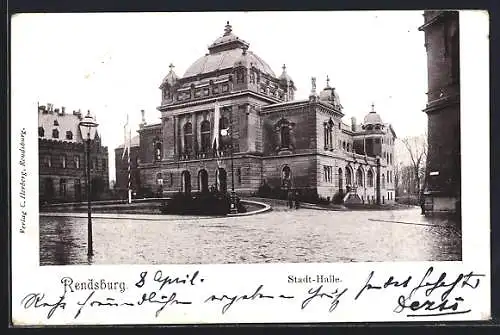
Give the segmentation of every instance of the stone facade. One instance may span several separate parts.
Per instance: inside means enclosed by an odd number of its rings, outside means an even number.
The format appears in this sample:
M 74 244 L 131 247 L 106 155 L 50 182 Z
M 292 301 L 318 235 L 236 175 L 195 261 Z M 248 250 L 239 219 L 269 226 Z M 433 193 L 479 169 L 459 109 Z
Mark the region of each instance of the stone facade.
M 87 199 L 86 188 L 86 145 L 83 141 L 79 130 L 78 124 L 82 117 L 80 112 L 66 113 L 64 108 L 54 109 L 50 104 L 46 106 L 38 106 L 39 123 L 39 198 L 41 203 L 81 201 Z M 91 192 L 94 198 L 98 198 L 109 188 L 108 155 L 108 148 L 101 145 L 100 139 L 97 133 L 95 140 L 91 144 Z
M 424 111 L 428 116 L 428 142 L 427 171 L 424 195 L 428 210 L 437 211 L 455 212 L 459 209 L 461 180 L 460 145 L 460 94 L 459 15 L 458 11 L 436 11 L 424 11 L 424 25 L 419 29 L 425 32 L 425 45 L 427 53 L 428 77 L 428 102 Z
M 148 125 L 143 122 L 140 127 L 140 160 L 139 167 L 141 183 L 155 190 L 160 189 L 166 195 L 181 191 L 204 191 L 214 187 L 225 192 L 233 189 L 239 194 L 255 194 L 263 184 L 278 190 L 297 189 L 304 193 L 331 199 L 338 194 L 347 201 L 390 203 L 394 201 L 394 153 L 393 146 L 396 135 L 391 126 L 383 122 L 373 107 L 361 125 L 352 120 L 350 125 L 343 123 L 343 109 L 337 91 L 327 83 L 322 92 L 316 93 L 316 82 L 313 77 L 310 99 L 294 100 L 295 85 L 285 66 L 278 77 L 264 61 L 248 49 L 250 44 L 232 34 L 232 27 L 227 24 L 223 35 L 209 47 L 209 53 L 194 62 L 182 77 L 177 76 L 172 67 L 160 86 L 162 93 L 161 105 L 157 108 L 161 112 L 162 125 Z

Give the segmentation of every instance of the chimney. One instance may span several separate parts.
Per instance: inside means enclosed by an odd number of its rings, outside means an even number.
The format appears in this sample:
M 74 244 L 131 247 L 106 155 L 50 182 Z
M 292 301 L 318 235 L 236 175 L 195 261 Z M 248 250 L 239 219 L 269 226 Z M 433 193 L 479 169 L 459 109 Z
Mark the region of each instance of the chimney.
M 145 118 L 145 110 L 141 110 L 141 122 L 139 126 L 140 126 L 140 128 L 144 127 L 147 124 Z
M 65 113 L 65 108 L 63 105 L 61 108 L 61 114 L 64 115 Z
M 355 117 L 351 117 L 351 129 L 353 132 L 357 131 L 357 126 L 356 119 Z

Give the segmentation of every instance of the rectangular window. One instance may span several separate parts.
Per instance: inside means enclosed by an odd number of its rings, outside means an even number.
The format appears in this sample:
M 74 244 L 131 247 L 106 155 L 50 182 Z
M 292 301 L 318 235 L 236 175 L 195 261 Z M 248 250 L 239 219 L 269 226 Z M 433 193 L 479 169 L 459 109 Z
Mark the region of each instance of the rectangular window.
M 74 156 L 75 168 L 79 169 L 80 167 L 80 157 L 78 156 Z
M 62 168 L 66 168 L 66 157 L 67 156 L 63 155 L 61 157 L 61 164 Z

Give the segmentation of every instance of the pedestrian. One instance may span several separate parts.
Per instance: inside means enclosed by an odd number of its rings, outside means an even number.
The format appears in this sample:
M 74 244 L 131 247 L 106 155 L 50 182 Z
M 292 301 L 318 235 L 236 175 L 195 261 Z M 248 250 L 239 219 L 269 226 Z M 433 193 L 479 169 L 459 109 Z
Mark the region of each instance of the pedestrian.
M 299 207 L 299 194 L 298 190 L 296 190 L 294 195 L 295 205 L 295 209 L 298 209 Z
M 425 215 L 425 202 L 423 194 L 421 192 L 419 202 L 420 203 L 421 211 L 421 215 Z

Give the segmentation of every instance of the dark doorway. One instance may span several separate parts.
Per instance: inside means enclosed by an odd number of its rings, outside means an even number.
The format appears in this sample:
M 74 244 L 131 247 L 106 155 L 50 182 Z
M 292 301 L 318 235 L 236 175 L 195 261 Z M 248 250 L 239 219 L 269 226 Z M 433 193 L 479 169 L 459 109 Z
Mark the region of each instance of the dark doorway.
M 182 182 L 182 192 L 186 194 L 189 194 L 191 191 L 191 177 L 189 171 L 185 170 L 186 171 L 183 171 L 181 176 Z
M 79 202 L 82 200 L 82 192 L 80 179 L 76 179 L 75 181 L 74 188 L 75 199 L 78 203 Z
M 47 178 L 45 179 L 44 188 L 44 200 L 48 202 L 51 202 L 53 198 L 54 194 L 54 187 L 52 178 Z
M 199 171 L 198 181 L 199 185 L 199 191 L 203 193 L 208 192 L 208 174 L 206 170 L 204 169 L 203 169 Z
M 219 168 L 216 173 L 217 187 L 217 189 L 221 192 L 226 193 L 227 191 L 227 174 L 225 169 L 221 168 Z

